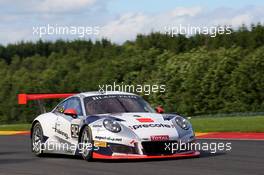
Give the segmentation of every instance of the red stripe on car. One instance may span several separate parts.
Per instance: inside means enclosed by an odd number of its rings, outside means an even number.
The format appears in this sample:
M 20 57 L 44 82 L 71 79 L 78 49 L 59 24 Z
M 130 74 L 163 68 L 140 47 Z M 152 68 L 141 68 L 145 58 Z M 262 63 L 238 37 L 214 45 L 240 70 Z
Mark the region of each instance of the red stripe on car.
M 153 122 L 155 121 L 150 118 L 138 118 L 135 120 L 138 120 L 140 122 Z
M 156 159 L 173 158 L 190 157 L 198 157 L 200 154 L 200 152 L 196 151 L 192 151 L 194 152 L 186 153 L 181 153 L 170 155 L 155 155 L 151 156 L 143 155 L 130 155 L 132 154 L 111 156 L 101 154 L 94 152 L 93 153 L 93 158 L 96 159 Z

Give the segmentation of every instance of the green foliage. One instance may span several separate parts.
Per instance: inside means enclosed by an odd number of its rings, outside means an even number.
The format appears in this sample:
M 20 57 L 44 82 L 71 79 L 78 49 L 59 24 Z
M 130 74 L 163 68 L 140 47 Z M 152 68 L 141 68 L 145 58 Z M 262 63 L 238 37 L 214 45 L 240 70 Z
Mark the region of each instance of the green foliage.
M 116 45 L 105 39 L 95 42 L 83 40 L 47 42 L 39 41 L 35 43 L 29 42 L 23 42 L 6 46 L 0 46 L 0 123 L 30 122 L 39 112 L 36 104 L 32 102 L 25 106 L 17 106 L 17 93 L 58 93 L 90 91 L 99 89 L 98 85 L 118 83 L 129 84 L 151 84 L 166 85 L 166 93 L 154 93 L 149 96 L 143 96 L 154 106 L 160 104 L 169 112 L 177 112 L 187 115 L 196 115 L 216 113 L 245 112 L 253 112 L 264 111 L 264 26 L 257 24 L 248 29 L 244 26 L 229 35 L 218 35 L 214 38 L 206 35 L 197 35 L 189 37 L 181 35 L 174 37 L 158 33 L 152 33 L 148 35 L 139 35 L 135 41 L 129 41 L 121 45 Z M 51 108 L 59 101 L 47 100 L 47 106 Z

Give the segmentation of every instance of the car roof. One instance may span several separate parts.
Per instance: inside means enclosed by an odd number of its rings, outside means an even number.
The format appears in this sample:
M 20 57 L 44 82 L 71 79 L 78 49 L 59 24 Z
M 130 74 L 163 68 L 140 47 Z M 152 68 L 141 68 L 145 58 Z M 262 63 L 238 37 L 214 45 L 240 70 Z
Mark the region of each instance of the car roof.
M 78 96 L 78 95 L 86 97 L 92 96 L 103 95 L 137 95 L 135 94 L 126 92 L 116 91 L 98 92 L 100 91 L 92 91 L 90 92 L 83 92 L 79 94 L 75 94 Z

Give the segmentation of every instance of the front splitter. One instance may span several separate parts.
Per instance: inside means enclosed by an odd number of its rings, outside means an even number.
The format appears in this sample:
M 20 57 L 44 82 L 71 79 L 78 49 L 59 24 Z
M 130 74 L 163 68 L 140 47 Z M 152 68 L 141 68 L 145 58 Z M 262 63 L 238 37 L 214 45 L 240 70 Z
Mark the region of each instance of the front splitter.
M 197 157 L 201 154 L 200 153 L 199 151 L 193 151 L 195 152 L 187 153 L 181 153 L 170 155 L 149 156 L 147 155 L 130 155 L 132 154 L 124 155 L 118 155 L 110 156 L 101 154 L 94 152 L 93 154 L 93 158 L 96 159 L 162 159 L 179 158 L 193 157 Z

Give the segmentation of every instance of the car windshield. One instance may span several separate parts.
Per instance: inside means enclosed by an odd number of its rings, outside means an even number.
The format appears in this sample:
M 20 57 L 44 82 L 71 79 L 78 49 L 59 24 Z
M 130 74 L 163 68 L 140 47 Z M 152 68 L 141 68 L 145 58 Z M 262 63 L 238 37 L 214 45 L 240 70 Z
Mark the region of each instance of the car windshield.
M 155 112 L 146 101 L 141 98 L 141 97 L 133 95 L 100 95 L 96 96 L 87 97 L 84 99 L 85 109 L 86 107 L 86 112 L 88 115 L 95 114 L 117 113 L 136 112 Z

